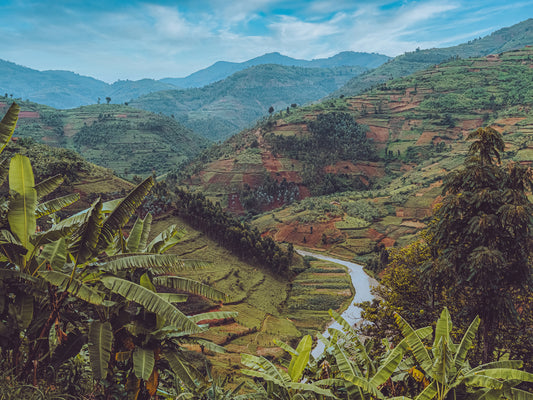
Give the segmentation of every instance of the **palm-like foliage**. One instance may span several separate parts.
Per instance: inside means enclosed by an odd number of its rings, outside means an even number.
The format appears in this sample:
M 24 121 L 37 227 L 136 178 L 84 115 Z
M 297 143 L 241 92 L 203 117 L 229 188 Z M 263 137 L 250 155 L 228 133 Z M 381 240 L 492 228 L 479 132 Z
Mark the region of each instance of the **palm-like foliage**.
M 35 185 L 31 164 L 28 158 L 16 154 L 9 163 L 9 198 L 3 200 L 5 215 L 0 221 L 0 314 L 0 347 L 12 356 L 5 361 L 23 376 L 31 375 L 36 379 L 44 370 L 41 360 L 53 359 L 58 365 L 79 351 L 84 341 L 81 337 L 88 332 L 90 360 L 95 380 L 107 380 L 107 389 L 116 381 L 115 373 L 120 370 L 138 394 L 146 390 L 153 395 L 157 389 L 160 368 L 171 368 L 184 385 L 197 385 L 202 376 L 193 372 L 182 357 L 183 346 L 198 343 L 209 350 L 220 351 L 224 349 L 194 335 L 208 330 L 208 325 L 199 325 L 201 320 L 234 317 L 235 313 L 218 312 L 190 317 L 183 314 L 174 303 L 186 301 L 186 295 L 174 293 L 158 293 L 153 282 L 158 279 L 157 284 L 169 282 L 173 288 L 200 294 L 218 301 L 226 299 L 218 290 L 175 276 L 185 269 L 200 268 L 206 264 L 192 260 L 183 260 L 176 256 L 164 253 L 183 238 L 183 232 L 174 225 L 148 243 L 151 215 L 136 222 L 129 237 L 125 239 L 122 230 L 155 182 L 151 177 L 143 181 L 121 200 L 104 203 L 98 198 L 90 208 L 62 221 L 50 218 L 51 227 L 45 231 L 38 231 L 39 218 L 49 216 L 78 199 L 77 194 L 42 202 L 42 199 L 61 184 L 62 178 L 58 175 Z M 13 105 L 0 124 L 0 140 L 8 142 L 16 124 L 17 107 Z M 48 344 L 53 331 L 59 345 L 52 351 Z M 20 353 L 23 342 L 29 346 L 24 354 Z M 172 278 L 164 275 L 173 273 Z
M 445 308 L 437 322 L 434 334 L 434 340 L 430 350 L 412 327 L 396 313 L 396 319 L 408 345 L 418 364 L 418 368 L 424 373 L 429 382 L 427 386 L 415 399 L 420 400 L 436 399 L 441 400 L 448 398 L 453 393 L 453 398 L 462 397 L 468 393 L 473 398 L 497 398 L 510 395 L 508 398 L 533 399 L 533 394 L 514 388 L 523 381 L 533 382 L 533 374 L 518 370 L 522 365 L 522 361 L 502 361 L 484 364 L 474 368 L 470 366 L 466 358 L 468 351 L 472 346 L 480 321 L 479 317 L 476 317 L 467 330 L 459 344 L 455 344 L 451 339 L 452 323 L 448 310 Z

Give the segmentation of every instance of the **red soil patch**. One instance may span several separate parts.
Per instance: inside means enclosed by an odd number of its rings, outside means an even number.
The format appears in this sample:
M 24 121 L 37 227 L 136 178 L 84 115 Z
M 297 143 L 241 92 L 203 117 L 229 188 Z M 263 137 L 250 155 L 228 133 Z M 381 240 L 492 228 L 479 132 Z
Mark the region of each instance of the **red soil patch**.
M 244 184 L 248 184 L 250 187 L 254 188 L 260 185 L 263 181 L 263 176 L 260 174 L 244 174 L 243 177 L 243 182 Z
M 270 172 L 276 172 L 282 169 L 282 165 L 279 161 L 279 160 L 274 157 L 272 153 L 268 151 L 264 151 L 261 155 L 263 165 L 266 170 Z
M 422 133 L 420 137 L 417 141 L 416 144 L 418 146 L 426 145 L 432 143 L 434 136 L 438 134 L 435 132 L 426 131 Z
M 374 241 L 378 242 L 385 238 L 385 235 L 372 228 L 370 230 L 369 228 L 366 234 L 368 238 Z
M 26 111 L 20 111 L 18 117 L 20 118 L 18 119 L 31 118 L 39 118 L 39 114 L 38 112 Z
M 500 119 L 495 122 L 496 124 L 507 125 L 515 125 L 519 122 L 525 119 L 525 117 L 518 117 L 514 118 L 510 118 Z
M 341 219 L 337 218 L 324 223 L 306 224 L 300 224 L 296 221 L 289 224 L 279 224 L 275 232 L 266 232 L 270 236 L 276 241 L 280 242 L 284 241 L 309 247 L 321 247 L 319 248 L 329 247 L 322 244 L 322 236 L 324 233 L 330 238 L 345 236 L 336 228 L 334 223 Z
M 462 121 L 461 126 L 463 129 L 468 130 L 470 130 L 468 131 L 476 129 L 481 126 L 482 126 L 482 120 L 481 118 L 477 118 L 479 119 L 467 120 Z
M 284 179 L 289 182 L 300 183 L 302 182 L 302 177 L 299 172 L 295 171 L 282 171 L 276 173 L 272 175 L 272 178 L 276 179 L 279 183 L 280 182 Z
M 376 142 L 379 143 L 385 143 L 388 141 L 389 137 L 389 129 L 387 126 L 386 128 L 382 127 L 375 126 L 369 125 L 369 130 L 367 133 L 367 138 L 372 139 Z
M 393 247 L 396 242 L 397 241 L 393 239 L 388 237 L 386 237 L 382 239 L 380 243 L 384 245 L 386 247 Z

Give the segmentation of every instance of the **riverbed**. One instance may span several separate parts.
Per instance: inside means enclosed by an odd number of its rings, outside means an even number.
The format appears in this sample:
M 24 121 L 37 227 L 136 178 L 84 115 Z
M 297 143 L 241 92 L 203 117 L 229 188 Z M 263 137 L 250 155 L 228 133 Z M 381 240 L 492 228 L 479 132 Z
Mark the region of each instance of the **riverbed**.
M 351 262 L 338 259 L 332 257 L 300 250 L 297 250 L 298 254 L 305 256 L 311 256 L 318 259 L 340 264 L 346 267 L 351 278 L 353 286 L 355 290 L 355 294 L 346 310 L 341 315 L 352 326 L 358 323 L 361 317 L 361 309 L 353 304 L 356 303 L 373 300 L 373 296 L 371 293 L 371 288 L 376 286 L 379 283 L 365 273 L 362 266 Z M 324 350 L 324 344 L 320 341 L 318 341 L 317 346 L 313 349 L 312 354 L 315 357 L 319 356 Z M 341 329 L 340 325 L 337 322 L 333 321 L 327 328 L 331 327 L 337 329 Z M 324 334 L 326 337 L 330 335 L 326 331 Z

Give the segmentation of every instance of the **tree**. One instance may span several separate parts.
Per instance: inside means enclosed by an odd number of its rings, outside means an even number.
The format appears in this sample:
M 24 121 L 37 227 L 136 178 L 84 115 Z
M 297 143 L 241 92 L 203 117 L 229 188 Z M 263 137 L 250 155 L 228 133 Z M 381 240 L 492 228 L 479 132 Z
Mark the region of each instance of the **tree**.
M 106 103 L 109 104 L 111 100 L 111 98 L 109 97 L 104 98 L 106 99 Z
M 491 128 L 481 128 L 468 136 L 475 140 L 471 145 L 464 169 L 449 174 L 443 187 L 444 198 L 441 205 L 436 209 L 428 231 L 430 238 L 429 244 L 433 262 L 426 272 L 436 286 L 458 297 L 463 298 L 465 315 L 481 317 L 481 328 L 484 343 L 483 354 L 484 363 L 492 360 L 494 356 L 496 330 L 500 324 L 515 322 L 519 305 L 513 298 L 519 293 L 526 293 L 531 284 L 531 269 L 528 262 L 531 254 L 533 225 L 530 217 L 533 213 L 533 206 L 527 197 L 526 191 L 532 187 L 533 170 L 511 163 L 506 166 L 500 166 L 500 154 L 504 146 L 503 140 L 498 132 Z
M 270 106 L 268 110 L 268 111 L 271 116 L 274 111 L 274 107 L 272 106 Z

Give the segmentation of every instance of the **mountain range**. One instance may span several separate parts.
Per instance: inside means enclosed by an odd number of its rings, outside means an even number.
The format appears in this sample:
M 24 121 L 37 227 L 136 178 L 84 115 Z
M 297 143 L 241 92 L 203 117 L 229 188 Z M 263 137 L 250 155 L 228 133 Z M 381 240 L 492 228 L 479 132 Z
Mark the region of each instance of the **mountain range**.
M 103 81 L 71 72 L 58 70 L 40 71 L 15 64 L 4 60 L 0 60 L 0 94 L 7 94 L 16 98 L 28 100 L 61 109 L 75 108 L 79 106 L 106 102 L 108 96 L 111 103 L 123 103 L 145 94 L 157 91 L 190 87 L 200 87 L 225 78 L 234 73 L 255 65 L 271 63 L 283 65 L 292 65 L 313 68 L 329 68 L 341 66 L 356 66 L 368 69 L 373 68 L 388 60 L 387 56 L 376 54 L 348 52 L 344 52 L 332 57 L 308 61 L 295 59 L 276 53 L 268 54 L 240 63 L 219 62 L 205 69 L 192 74 L 186 78 L 144 79 L 136 81 L 122 80 L 109 84 Z

